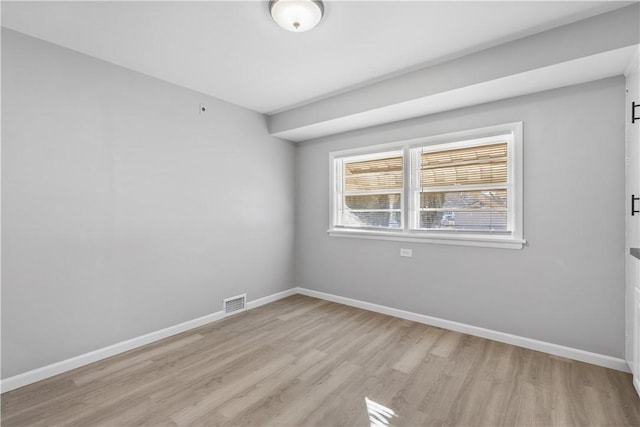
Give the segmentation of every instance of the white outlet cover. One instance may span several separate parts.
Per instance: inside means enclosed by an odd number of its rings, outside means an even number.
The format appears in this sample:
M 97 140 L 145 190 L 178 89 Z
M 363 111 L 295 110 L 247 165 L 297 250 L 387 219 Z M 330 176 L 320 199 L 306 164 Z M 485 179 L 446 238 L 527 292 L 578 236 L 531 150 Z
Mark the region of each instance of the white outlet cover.
M 405 257 L 412 257 L 412 249 L 401 248 L 400 251 L 400 256 Z

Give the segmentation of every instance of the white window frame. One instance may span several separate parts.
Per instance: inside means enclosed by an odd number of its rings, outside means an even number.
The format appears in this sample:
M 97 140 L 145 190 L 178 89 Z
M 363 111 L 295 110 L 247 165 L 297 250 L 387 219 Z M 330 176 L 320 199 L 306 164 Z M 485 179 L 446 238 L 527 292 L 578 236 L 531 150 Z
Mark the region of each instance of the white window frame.
M 404 151 L 396 148 L 392 150 L 375 151 L 371 153 L 347 156 L 336 156 L 333 161 L 334 167 L 333 177 L 335 180 L 332 187 L 333 217 L 332 223 L 334 228 L 353 230 L 340 224 L 339 223 L 339 211 L 338 206 L 342 204 L 342 200 L 343 196 L 347 195 L 343 187 L 344 181 L 343 177 L 344 169 L 344 164 L 338 161 L 348 157 L 350 162 L 361 162 L 389 157 L 403 156 L 403 173 L 405 168 L 404 161 Z M 403 188 L 399 190 L 385 190 L 384 194 L 400 194 L 400 206 L 401 222 L 399 228 L 363 227 L 357 229 L 374 230 L 390 230 L 395 231 L 404 229 L 406 225 L 405 221 L 404 200 L 405 196 L 404 183 L 405 176 L 403 174 Z M 348 195 L 358 195 L 377 194 L 373 191 L 361 191 L 357 192 L 348 192 Z
M 523 122 L 515 122 L 480 128 L 360 148 L 331 152 L 329 156 L 330 166 L 330 221 L 328 234 L 333 237 L 340 237 L 437 244 L 472 246 L 511 249 L 521 249 L 526 242 L 523 236 Z M 415 213 L 418 207 L 415 199 L 416 193 L 416 169 L 412 165 L 416 149 L 430 147 L 434 149 L 446 149 L 486 144 L 494 138 L 506 134 L 511 135 L 508 145 L 508 231 L 473 231 L 438 229 L 425 230 L 416 228 Z M 336 170 L 336 160 L 358 156 L 372 157 L 381 153 L 389 152 L 403 150 L 403 192 L 401 197 L 402 229 L 379 229 L 336 227 L 337 186 L 339 177 Z

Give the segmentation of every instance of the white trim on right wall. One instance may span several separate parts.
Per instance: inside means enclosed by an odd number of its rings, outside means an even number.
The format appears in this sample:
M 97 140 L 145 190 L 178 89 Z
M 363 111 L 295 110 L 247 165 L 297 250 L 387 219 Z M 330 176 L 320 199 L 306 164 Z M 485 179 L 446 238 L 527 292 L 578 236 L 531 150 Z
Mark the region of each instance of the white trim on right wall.
M 295 291 L 300 294 L 346 305 L 366 310 L 388 315 L 467 334 L 550 354 L 625 372 L 630 372 L 627 363 L 624 359 L 600 354 L 528 338 L 457 322 L 398 309 L 349 298 L 299 287 Z

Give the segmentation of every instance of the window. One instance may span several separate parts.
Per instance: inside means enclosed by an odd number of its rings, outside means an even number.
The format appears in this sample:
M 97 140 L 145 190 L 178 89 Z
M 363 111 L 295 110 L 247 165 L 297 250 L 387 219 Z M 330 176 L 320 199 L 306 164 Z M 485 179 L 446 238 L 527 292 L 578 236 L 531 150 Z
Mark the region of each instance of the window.
M 415 184 L 412 189 L 412 199 L 416 207 L 413 225 L 413 229 L 439 230 L 508 231 L 508 141 L 511 135 L 501 135 L 486 142 L 472 145 L 465 141 L 457 143 L 418 148 L 411 150 L 415 168 Z
M 335 164 L 337 180 L 337 187 L 335 204 L 336 208 L 336 227 L 366 228 L 401 229 L 403 220 L 402 216 L 403 170 L 403 151 L 397 151 L 338 159 Z
M 332 218 L 329 231 L 332 236 L 370 238 L 508 248 L 522 248 L 522 123 L 514 123 L 486 128 L 359 149 L 331 153 L 332 177 Z

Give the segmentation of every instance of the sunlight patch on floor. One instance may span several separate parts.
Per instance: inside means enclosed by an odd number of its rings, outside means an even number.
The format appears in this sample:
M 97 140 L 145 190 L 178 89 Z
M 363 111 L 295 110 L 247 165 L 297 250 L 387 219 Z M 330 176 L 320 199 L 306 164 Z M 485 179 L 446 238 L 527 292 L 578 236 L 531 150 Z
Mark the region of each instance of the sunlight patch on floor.
M 370 422 L 371 427 L 385 427 L 389 426 L 392 418 L 397 416 L 393 410 L 365 397 L 365 401 Z

